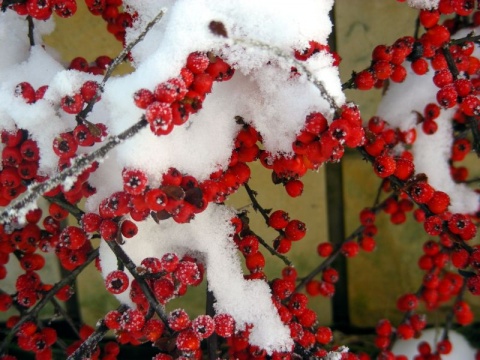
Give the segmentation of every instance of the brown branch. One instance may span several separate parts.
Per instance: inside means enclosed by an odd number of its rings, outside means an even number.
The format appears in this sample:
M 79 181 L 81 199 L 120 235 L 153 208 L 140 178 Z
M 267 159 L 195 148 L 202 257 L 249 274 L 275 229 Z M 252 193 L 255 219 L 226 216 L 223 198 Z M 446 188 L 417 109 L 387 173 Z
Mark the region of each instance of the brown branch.
M 247 182 L 243 185 L 249 197 L 252 202 L 253 207 L 255 211 L 260 213 L 264 219 L 267 225 L 269 226 L 269 218 L 268 211 L 260 205 L 260 203 L 256 200 L 257 192 L 251 189 Z
M 254 210 L 260 212 L 260 213 L 264 219 L 266 224 L 270 227 L 269 222 L 269 218 L 268 211 L 264 208 L 261 205 L 257 200 L 256 197 L 257 194 L 256 191 L 252 190 L 248 184 L 249 183 L 244 183 L 244 187 L 252 203 Z M 292 262 L 284 255 L 279 253 L 272 247 L 261 237 L 250 230 L 252 234 L 256 236 L 260 244 L 266 248 L 270 253 L 270 254 L 279 258 L 288 266 L 292 266 Z M 284 231 L 277 230 L 282 236 Z

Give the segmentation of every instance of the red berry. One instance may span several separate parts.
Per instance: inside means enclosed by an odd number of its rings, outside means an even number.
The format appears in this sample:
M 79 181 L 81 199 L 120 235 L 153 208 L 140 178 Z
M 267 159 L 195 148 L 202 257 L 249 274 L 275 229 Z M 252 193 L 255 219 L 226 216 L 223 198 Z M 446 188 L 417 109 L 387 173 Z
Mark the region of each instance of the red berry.
M 141 90 L 137 90 L 134 94 L 134 102 L 136 106 L 142 109 L 146 109 L 150 104 L 154 102 L 155 98 L 153 94 L 150 90 L 146 89 L 139 89 Z
M 80 93 L 83 98 L 84 102 L 89 102 L 93 100 L 96 97 L 99 90 L 99 85 L 97 82 L 93 81 L 86 81 L 82 86 L 80 90 Z M 96 99 L 99 100 L 99 98 Z
M 425 59 L 421 58 L 412 62 L 411 67 L 414 72 L 418 75 L 423 75 L 427 73 L 429 69 L 428 67 L 428 63 Z
M 304 186 L 302 181 L 298 180 L 290 180 L 285 184 L 285 188 L 289 196 L 293 197 L 297 197 L 301 195 L 303 192 L 303 188 Z
M 73 157 L 78 149 L 78 145 L 72 133 L 62 133 L 54 139 L 53 144 L 53 149 L 56 155 L 63 159 L 67 159 Z
M 480 275 L 477 274 L 472 276 L 467 279 L 467 287 L 470 292 L 474 295 L 480 295 Z
M 374 63 L 372 68 L 375 78 L 379 80 L 385 80 L 389 78 L 392 72 L 392 66 L 389 61 L 383 60 L 379 60 Z
M 398 337 L 404 340 L 412 339 L 415 333 L 415 332 L 411 325 L 410 325 L 406 323 L 402 323 L 404 324 L 400 324 L 397 328 L 397 331 Z
M 393 71 L 390 77 L 390 78 L 392 81 L 400 83 L 404 81 L 407 75 L 406 69 L 401 65 L 396 65 L 393 67 Z
M 421 204 L 426 203 L 432 198 L 435 191 L 428 183 L 423 182 L 419 182 L 412 185 L 413 186 L 409 189 L 409 193 L 413 200 L 417 203 Z
M 200 340 L 194 331 L 190 330 L 184 330 L 179 333 L 176 340 L 176 345 L 179 350 L 184 351 L 194 351 L 200 348 Z
M 17 84 L 14 91 L 14 95 L 18 97 L 19 96 L 20 96 L 24 99 L 26 103 L 30 104 L 35 102 L 36 100 L 35 91 L 33 87 L 30 83 L 26 82 L 22 82 L 18 84 Z
M 53 5 L 51 0 L 27 0 L 26 4 L 26 8 L 28 12 L 29 15 L 38 20 L 46 20 L 51 16 L 52 12 L 52 5 Z
M 448 339 L 444 339 L 437 343 L 437 350 L 439 353 L 440 354 L 450 354 L 452 350 L 452 344 Z
M 206 71 L 210 63 L 210 61 L 206 54 L 197 52 L 190 54 L 187 59 L 186 67 L 194 74 L 198 74 L 202 73 Z
M 347 257 L 353 257 L 357 255 L 358 253 L 360 248 L 358 243 L 354 241 L 348 241 L 344 243 L 343 242 L 341 249 L 343 255 Z
M 365 236 L 363 236 L 363 237 L 359 239 L 359 244 L 362 249 L 367 252 L 371 252 L 371 251 L 375 250 L 376 246 L 376 242 L 374 238 Z
M 167 205 L 168 199 L 167 195 L 162 190 L 158 189 L 152 189 L 148 191 L 147 191 L 145 195 L 145 201 L 149 208 L 153 211 L 160 211 L 164 209 L 165 209 L 166 205 Z
M 215 322 L 212 317 L 211 317 L 207 315 L 200 315 L 192 321 L 192 329 L 199 339 L 205 339 L 211 336 L 215 330 Z
M 61 106 L 64 111 L 69 114 L 77 114 L 82 110 L 84 105 L 84 100 L 80 93 L 79 95 L 77 92 L 77 94 L 71 95 L 66 96 L 61 99 Z
M 193 285 L 197 283 L 201 278 L 201 274 L 199 268 L 195 262 L 191 261 L 181 261 L 178 265 L 174 273 L 175 278 L 182 283 L 188 285 Z
M 369 90 L 373 88 L 375 81 L 375 80 L 371 72 L 364 70 L 355 75 L 354 82 L 357 89 L 362 90 Z
M 333 251 L 333 246 L 331 243 L 327 242 L 323 243 L 320 243 L 317 247 L 317 253 L 322 257 L 328 257 Z
M 289 221 L 289 218 L 288 213 L 282 210 L 278 210 L 273 212 L 272 212 L 269 217 L 269 226 L 273 227 L 274 229 L 278 230 L 282 229 L 286 227 Z
M 60 233 L 59 242 L 59 246 L 63 246 L 69 249 L 76 250 L 80 249 L 84 245 L 87 240 L 87 236 L 85 232 L 80 228 L 73 226 L 68 226 Z
M 438 103 L 444 108 L 451 108 L 457 104 L 458 94 L 453 84 L 452 84 L 442 87 L 437 93 L 436 98 Z
M 235 324 L 233 317 L 228 314 L 218 314 L 214 316 L 215 328 L 215 332 L 220 336 L 225 338 L 229 338 L 234 334 Z
M 293 241 L 297 241 L 302 239 L 305 235 L 307 230 L 305 224 L 302 222 L 298 220 L 291 220 L 287 225 L 285 228 L 285 234 L 287 238 Z
M 109 273 L 105 279 L 105 285 L 107 290 L 113 294 L 119 294 L 124 292 L 128 288 L 129 284 L 129 279 L 127 275 L 124 271 L 116 270 Z
M 124 186 L 124 190 L 128 193 L 134 195 L 138 195 L 143 193 L 146 188 L 147 184 L 147 178 L 144 172 L 140 170 L 130 169 L 125 169 L 122 171 L 122 175 Z
M 440 214 L 446 211 L 450 203 L 450 197 L 445 193 L 441 191 L 434 191 L 433 195 L 427 203 L 429 210 L 435 214 Z
M 386 155 L 381 155 L 376 158 L 373 167 L 374 165 L 374 170 L 377 175 L 382 178 L 386 178 L 387 177 L 393 175 L 396 169 L 396 162 L 393 158 L 393 157 Z
M 182 309 L 176 309 L 176 310 L 171 311 L 168 317 L 168 324 L 171 329 L 175 331 L 181 331 L 191 326 L 191 322 L 187 313 Z
M 129 220 L 124 220 L 121 225 L 121 228 L 120 228 L 122 235 L 126 238 L 131 238 L 135 236 L 138 232 L 138 228 L 136 224 L 133 222 Z
M 145 324 L 142 330 L 143 335 L 150 341 L 153 342 L 157 341 L 162 335 L 164 331 L 165 327 L 164 322 L 158 319 L 152 318 L 145 322 Z M 117 346 L 117 351 L 119 351 L 118 347 Z M 105 345 L 105 349 L 106 353 L 106 346 Z
M 438 10 L 421 10 L 419 15 L 419 19 L 422 26 L 426 28 L 430 28 L 438 23 L 440 16 Z
M 315 334 L 315 337 L 317 341 L 321 344 L 325 345 L 329 343 L 333 340 L 333 334 L 332 330 L 328 327 L 324 327 L 322 326 L 317 329 L 317 330 Z
M 388 337 L 392 334 L 393 330 L 393 327 L 390 321 L 386 319 L 381 319 L 377 324 L 375 330 L 377 334 L 377 335 L 381 336 Z
M 400 311 L 404 312 L 416 309 L 418 305 L 418 299 L 416 295 L 414 294 L 406 294 L 402 296 L 397 300 L 397 307 Z
M 147 120 L 150 124 L 150 128 L 155 135 L 159 136 L 168 134 L 172 131 L 173 127 L 173 117 L 171 108 L 168 103 L 158 102 L 156 101 L 147 106 L 145 114 Z
M 201 73 L 203 74 L 198 74 L 194 76 L 194 79 L 191 86 L 191 89 L 199 94 L 204 95 L 202 94 L 210 93 L 212 88 L 213 82 L 213 78 L 207 73 Z
M 211 62 L 206 70 L 207 73 L 216 81 L 226 81 L 230 79 L 233 75 L 235 71 L 232 67 L 220 58 L 216 56 L 215 61 Z

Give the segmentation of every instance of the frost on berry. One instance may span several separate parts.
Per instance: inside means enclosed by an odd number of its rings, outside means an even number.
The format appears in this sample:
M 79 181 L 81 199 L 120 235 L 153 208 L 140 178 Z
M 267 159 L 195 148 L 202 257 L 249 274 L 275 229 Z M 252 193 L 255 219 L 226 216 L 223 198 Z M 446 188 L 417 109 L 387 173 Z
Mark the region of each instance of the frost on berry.
M 118 270 L 112 272 L 108 274 L 105 280 L 105 284 L 108 291 L 114 294 L 118 294 L 123 292 L 128 288 L 129 284 L 129 279 L 126 273 L 122 271 Z

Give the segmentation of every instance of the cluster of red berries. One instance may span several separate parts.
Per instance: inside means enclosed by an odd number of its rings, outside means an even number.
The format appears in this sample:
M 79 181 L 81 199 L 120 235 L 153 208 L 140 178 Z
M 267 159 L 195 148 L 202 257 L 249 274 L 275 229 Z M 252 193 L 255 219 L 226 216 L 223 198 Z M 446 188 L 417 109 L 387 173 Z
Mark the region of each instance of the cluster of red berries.
M 389 79 L 395 82 L 403 82 L 407 76 L 407 72 L 403 64 L 412 53 L 415 47 L 415 38 L 408 36 L 398 39 L 392 46 L 380 45 L 376 46 L 372 53 L 372 61 L 370 67 L 366 69 L 354 74 L 353 79 L 353 84 L 356 89 L 363 90 L 369 90 L 374 87 L 378 88 L 382 88 L 385 81 Z
M 195 359 L 202 359 L 202 353 L 200 346 L 201 341 L 210 337 L 215 333 L 221 337 L 228 338 L 234 336 L 235 330 L 235 323 L 232 317 L 227 314 L 218 314 L 213 317 L 206 315 L 201 315 L 192 320 L 190 319 L 188 314 L 182 309 L 177 309 L 170 312 L 167 318 L 167 329 L 163 321 L 152 317 L 147 319 L 144 312 L 137 309 L 127 309 L 123 311 L 114 310 L 109 312 L 105 317 L 105 324 L 109 329 L 114 330 L 117 336 L 117 341 L 121 344 L 129 344 L 137 345 L 148 341 L 159 344 L 160 351 L 172 353 L 172 349 L 166 344 L 164 349 L 161 344 L 161 340 L 162 336 L 171 336 L 170 331 L 175 332 L 175 342 L 177 355 Z M 171 356 L 164 353 L 160 353 L 154 359 L 174 359 Z
M 28 132 L 21 129 L 13 132 L 2 131 L 1 136 L 1 141 L 4 146 L 2 150 L 2 168 L 0 171 L 0 206 L 6 206 L 13 200 L 27 190 L 26 184 L 37 178 L 38 166 L 38 162 L 40 158 L 39 149 L 35 141 L 28 138 Z
M 396 337 L 406 340 L 413 338 L 416 334 L 420 334 L 427 324 L 425 316 L 417 314 L 409 314 L 402 323 L 395 328 L 388 319 L 383 319 L 378 322 L 375 329 L 376 333 L 375 343 L 376 347 L 380 349 L 379 359 L 403 359 L 400 357 L 395 357 L 391 351 L 389 350 L 392 344 L 392 340 Z M 409 294 L 398 300 L 405 307 L 412 307 L 416 306 L 416 298 L 414 294 Z
M 186 255 L 180 259 L 174 253 L 167 253 L 160 259 L 151 257 L 143 259 L 138 269 L 139 274 L 144 277 L 146 282 L 150 287 L 157 300 L 162 304 L 165 304 L 174 298 L 186 294 L 188 286 L 198 286 L 203 280 L 204 266 L 194 258 Z M 115 270 L 106 277 L 105 282 L 107 290 L 115 294 L 123 293 L 129 286 L 129 279 L 125 272 L 121 270 Z M 138 309 L 144 312 L 148 311 L 149 307 L 148 301 L 136 280 L 132 280 L 129 297 L 136 304 Z
M 469 175 L 469 171 L 467 167 L 463 166 L 455 166 L 453 162 L 459 162 L 463 161 L 473 148 L 471 142 L 468 138 L 458 136 L 454 141 L 452 145 L 451 154 L 450 161 L 451 159 L 451 175 L 454 180 L 459 183 L 465 182 Z
M 316 313 L 312 310 L 308 308 L 308 297 L 301 293 L 295 291 L 297 279 L 297 271 L 292 267 L 287 267 L 282 270 L 282 278 L 277 278 L 272 281 L 272 286 L 273 302 L 277 309 L 283 323 L 289 327 L 292 339 L 306 351 L 310 354 L 306 356 L 322 358 L 326 356 L 330 350 L 336 350 L 337 346 L 333 345 L 333 332 L 329 327 L 323 326 L 319 326 Z M 332 268 L 327 268 L 322 272 L 323 291 L 330 292 L 333 296 L 334 286 L 338 279 L 338 272 Z M 349 359 L 365 360 L 370 358 L 367 354 L 361 353 L 356 355 L 352 353 L 344 353 L 342 358 Z M 271 358 L 282 359 L 291 359 L 290 354 L 284 353 L 274 353 Z M 311 295 L 307 284 L 307 293 Z
M 418 75 L 423 75 L 428 71 L 430 66 L 435 72 L 433 80 L 436 86 L 440 88 L 437 94 L 437 103 L 444 108 L 451 108 L 458 104 L 462 113 L 468 116 L 478 115 L 480 108 L 480 101 L 478 97 L 478 78 L 477 74 L 480 68 L 480 62 L 473 54 L 476 45 L 471 41 L 448 45 L 448 51 L 443 48 L 451 39 L 451 34 L 457 30 L 454 22 L 450 19 L 445 20 L 444 25 L 439 24 L 440 16 L 453 13 L 470 15 L 474 9 L 474 5 L 465 5 L 470 1 L 441 1 L 438 10 L 420 10 L 420 24 L 424 26 L 426 32 L 417 39 L 410 37 L 405 37 L 398 40 L 391 46 L 380 45 L 375 48 L 372 54 L 372 63 L 370 67 L 354 75 L 353 82 L 356 88 L 362 90 L 368 90 L 374 87 L 382 88 L 384 80 L 390 79 L 397 82 L 402 82 L 407 74 L 402 64 L 406 60 L 410 61 L 412 70 Z M 428 134 L 436 132 L 436 124 L 430 120 L 435 118 L 426 114 L 422 129 Z M 480 12 L 476 12 L 473 19 L 478 22 L 480 18 Z
M 54 11 L 59 17 L 68 18 L 75 14 L 77 7 L 76 0 L 31 0 L 9 1 L 5 0 L 4 3 L 11 3 L 5 6 L 13 10 L 19 15 L 27 15 L 38 20 L 46 20 L 50 18 Z
M 69 70 L 75 70 L 96 75 L 104 75 L 105 72 L 111 64 L 113 60 L 109 56 L 101 55 L 96 58 L 91 64 L 83 57 L 76 57 L 72 59 L 68 67 Z
M 18 338 L 17 339 L 18 345 L 22 350 L 31 351 L 35 353 L 35 358 L 41 360 L 47 360 L 52 358 L 51 346 L 57 341 L 57 332 L 52 328 L 48 327 L 38 328 L 36 324 L 30 320 L 21 324 L 17 334 Z M 14 321 L 7 324 L 10 326 L 14 325 Z
M 424 341 L 420 342 L 417 346 L 419 356 L 417 356 L 419 360 L 425 360 L 433 358 L 441 358 L 441 355 L 447 355 L 451 353 L 452 349 L 452 344 L 449 339 L 442 339 L 437 343 L 435 347 L 435 351 L 432 351 L 432 347 L 428 342 Z
M 234 75 L 234 69 L 220 58 L 211 54 L 197 52 L 189 55 L 186 62 L 186 66 L 182 68 L 179 77 L 170 79 L 163 83 L 157 85 L 153 91 L 146 89 L 141 89 L 136 92 L 134 96 L 135 105 L 145 110 L 145 116 L 150 125 L 150 128 L 155 135 L 168 135 L 172 130 L 174 125 L 182 125 L 187 121 L 190 115 L 195 113 L 202 108 L 202 104 L 206 95 L 211 92 L 214 81 L 227 81 Z
M 275 239 L 274 243 L 274 247 L 276 251 L 282 254 L 288 253 L 291 248 L 292 242 L 302 240 L 306 234 L 306 225 L 302 221 L 295 219 L 291 220 L 287 212 L 281 210 L 277 210 L 270 213 L 268 220 L 268 225 L 279 232 L 279 236 Z
M 96 16 L 101 16 L 103 20 L 107 23 L 107 31 L 115 36 L 118 41 L 125 42 L 125 37 L 126 29 L 131 27 L 134 20 L 134 16 L 127 12 L 122 12 L 123 0 L 84 0 L 90 13 Z
M 360 115 L 358 108 L 352 104 L 346 104 L 341 109 L 330 125 L 323 114 L 316 112 L 311 113 L 306 117 L 304 126 L 292 144 L 293 156 L 277 154 L 274 158 L 267 150 L 259 150 L 258 157 L 262 165 L 267 169 L 272 170 L 272 181 L 276 184 L 284 184 L 287 192 L 291 197 L 296 197 L 301 195 L 303 191 L 303 183 L 298 179 L 305 175 L 308 170 L 317 169 L 325 162 L 338 162 L 342 157 L 346 147 L 354 148 L 363 144 L 365 138 Z

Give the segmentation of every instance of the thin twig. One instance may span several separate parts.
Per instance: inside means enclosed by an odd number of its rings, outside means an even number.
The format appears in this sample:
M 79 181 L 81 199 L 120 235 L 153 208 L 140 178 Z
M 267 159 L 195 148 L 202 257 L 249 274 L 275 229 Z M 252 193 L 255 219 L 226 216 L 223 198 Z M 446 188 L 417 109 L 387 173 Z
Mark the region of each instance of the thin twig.
M 470 35 L 465 37 L 457 39 L 452 39 L 450 40 L 450 44 L 462 44 L 468 41 L 476 42 L 480 41 L 480 35 Z
M 334 249 L 332 253 L 320 264 L 306 276 L 301 279 L 294 292 L 298 292 L 310 281 L 333 263 L 334 260 L 341 254 L 342 246 L 345 242 L 353 240 L 361 235 L 365 229 L 365 225 L 360 225 L 348 236 L 344 239 L 334 245 Z M 393 194 L 384 200 L 373 207 L 371 209 L 374 213 L 378 213 L 384 206 L 384 204 L 392 197 L 397 195 Z
M 80 334 L 72 319 L 67 312 L 66 312 L 55 298 L 51 298 L 50 302 L 52 303 L 56 312 L 62 316 L 76 335 L 80 338 Z
M 259 203 L 256 198 L 257 193 L 253 190 L 250 187 L 247 182 L 243 185 L 250 199 L 251 199 L 254 210 L 260 212 L 266 223 L 268 226 L 269 221 L 269 217 L 268 213 Z
M 28 28 L 28 33 L 29 43 L 31 47 L 35 46 L 34 33 L 34 25 L 32 17 L 29 15 L 27 16 Z
M 218 335 L 214 332 L 207 340 L 207 344 L 208 360 L 215 360 L 219 357 L 217 357 L 218 340 Z M 208 283 L 207 283 L 206 306 L 206 314 L 213 318 L 215 314 L 214 306 L 215 300 L 214 295 L 212 291 L 208 290 Z
M 266 50 L 274 53 L 277 57 L 287 61 L 293 65 L 298 69 L 300 73 L 304 73 L 309 81 L 319 89 L 320 93 L 324 99 L 328 102 L 331 108 L 337 112 L 341 109 L 333 97 L 328 93 L 323 82 L 315 76 L 313 72 L 309 69 L 306 64 L 302 62 L 297 60 L 290 55 L 285 53 L 281 49 L 270 44 L 267 44 L 257 40 L 235 38 L 231 40 L 238 44 L 244 44 L 250 47 L 258 48 Z
M 468 123 L 472 133 L 473 137 L 473 148 L 478 157 L 480 157 L 480 126 L 479 117 L 468 116 L 467 119 L 467 123 Z
M 261 237 L 259 235 L 252 232 L 253 235 L 255 235 L 261 245 L 265 247 L 270 253 L 270 254 L 279 258 L 288 266 L 293 266 L 292 262 L 285 256 L 282 254 L 281 254 L 278 252 L 273 248 Z
M 453 324 L 454 314 L 454 310 L 453 306 L 452 306 L 446 316 L 446 322 L 445 320 L 444 330 L 442 335 L 442 339 L 445 340 L 449 338 L 449 331 L 450 331 Z M 467 280 L 466 282 L 465 278 L 462 286 L 458 294 L 457 295 L 454 303 L 456 303 L 462 300 L 465 294 L 467 287 Z
M 252 189 L 250 187 L 247 182 L 246 184 L 245 182 L 244 187 L 250 199 L 251 199 L 254 210 L 260 212 L 266 223 L 269 227 L 269 218 L 267 210 L 261 206 L 261 204 L 257 201 L 256 196 L 257 193 Z M 260 244 L 266 248 L 271 254 L 279 258 L 288 266 L 292 266 L 292 262 L 288 258 L 282 254 L 278 252 L 272 247 L 262 238 L 258 235 L 252 232 L 257 238 Z M 283 235 L 283 231 L 279 231 L 280 234 Z

